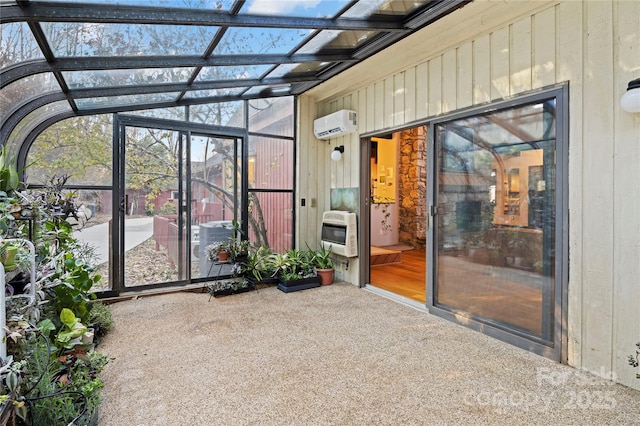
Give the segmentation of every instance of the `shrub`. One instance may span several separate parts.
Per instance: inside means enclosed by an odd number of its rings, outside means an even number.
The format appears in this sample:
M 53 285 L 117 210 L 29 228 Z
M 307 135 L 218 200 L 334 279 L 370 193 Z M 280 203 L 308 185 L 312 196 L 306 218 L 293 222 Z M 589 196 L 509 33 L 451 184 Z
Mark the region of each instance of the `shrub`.
M 90 311 L 89 325 L 94 328 L 96 335 L 100 336 L 104 336 L 110 331 L 112 324 L 112 317 L 111 312 L 109 306 L 101 302 L 97 301 L 92 303 L 92 307 Z

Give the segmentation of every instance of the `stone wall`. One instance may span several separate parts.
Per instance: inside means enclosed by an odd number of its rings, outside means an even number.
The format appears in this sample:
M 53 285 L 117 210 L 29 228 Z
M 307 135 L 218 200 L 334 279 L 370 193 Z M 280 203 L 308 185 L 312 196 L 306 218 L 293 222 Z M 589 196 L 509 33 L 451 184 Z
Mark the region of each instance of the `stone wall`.
M 425 125 L 415 128 L 402 131 L 399 140 L 399 184 L 400 213 L 399 240 L 400 244 L 410 245 L 417 249 L 425 250 L 426 234 L 427 212 L 426 201 L 427 196 L 426 191 L 427 154 L 426 145 L 427 129 Z

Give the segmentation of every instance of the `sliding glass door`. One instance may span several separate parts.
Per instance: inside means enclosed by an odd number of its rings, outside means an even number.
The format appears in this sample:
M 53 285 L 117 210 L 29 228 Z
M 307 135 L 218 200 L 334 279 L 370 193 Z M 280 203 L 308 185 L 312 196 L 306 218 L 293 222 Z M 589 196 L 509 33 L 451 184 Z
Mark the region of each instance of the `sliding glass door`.
M 559 190 L 558 167 L 559 132 L 557 97 L 550 97 L 473 115 L 461 116 L 434 124 L 435 163 L 433 252 L 435 259 L 431 304 L 434 309 L 459 319 L 468 317 L 479 328 L 490 326 L 492 330 L 503 331 L 523 345 L 528 341 L 540 346 L 540 351 L 558 358 L 562 308 L 561 259 L 563 239 L 557 223 L 563 216 L 560 206 L 562 194 Z
M 120 150 L 118 168 L 121 172 L 117 174 L 118 204 L 117 232 L 112 233 L 118 250 L 113 260 L 119 273 L 115 291 L 127 291 L 184 285 L 214 277 L 232 275 L 231 266 L 216 266 L 206 257 L 206 247 L 216 241 L 225 241 L 231 236 L 232 220 L 241 223 L 248 207 L 242 207 L 242 154 L 245 130 L 227 129 L 228 134 L 223 135 L 204 125 L 118 115 L 117 120 L 118 138 L 115 144 Z

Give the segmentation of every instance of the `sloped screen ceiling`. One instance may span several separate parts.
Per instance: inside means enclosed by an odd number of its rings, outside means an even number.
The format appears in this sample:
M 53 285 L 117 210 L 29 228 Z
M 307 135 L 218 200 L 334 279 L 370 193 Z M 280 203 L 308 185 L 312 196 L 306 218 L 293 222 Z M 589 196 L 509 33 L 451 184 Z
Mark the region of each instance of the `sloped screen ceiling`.
M 336 0 L 147 0 L 142 7 L 140 0 L 54 0 L 32 1 L 0 0 L 0 82 L 2 107 L 0 141 L 4 144 L 26 116 L 35 125 L 52 118 L 46 105 L 60 102 L 68 104 L 64 117 L 125 111 L 298 95 L 315 86 L 465 4 L 466 0 L 372 0 L 362 1 Z

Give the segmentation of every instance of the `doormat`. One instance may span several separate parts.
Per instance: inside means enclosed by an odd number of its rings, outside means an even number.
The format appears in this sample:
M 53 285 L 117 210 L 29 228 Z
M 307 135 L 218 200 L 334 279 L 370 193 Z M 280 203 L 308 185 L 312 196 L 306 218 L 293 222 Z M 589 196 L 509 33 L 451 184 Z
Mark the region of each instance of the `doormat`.
M 392 250 L 387 247 L 381 248 L 383 247 L 372 246 L 370 250 L 371 250 L 370 261 L 370 266 L 382 265 L 386 264 L 401 263 L 401 251 L 397 250 Z

